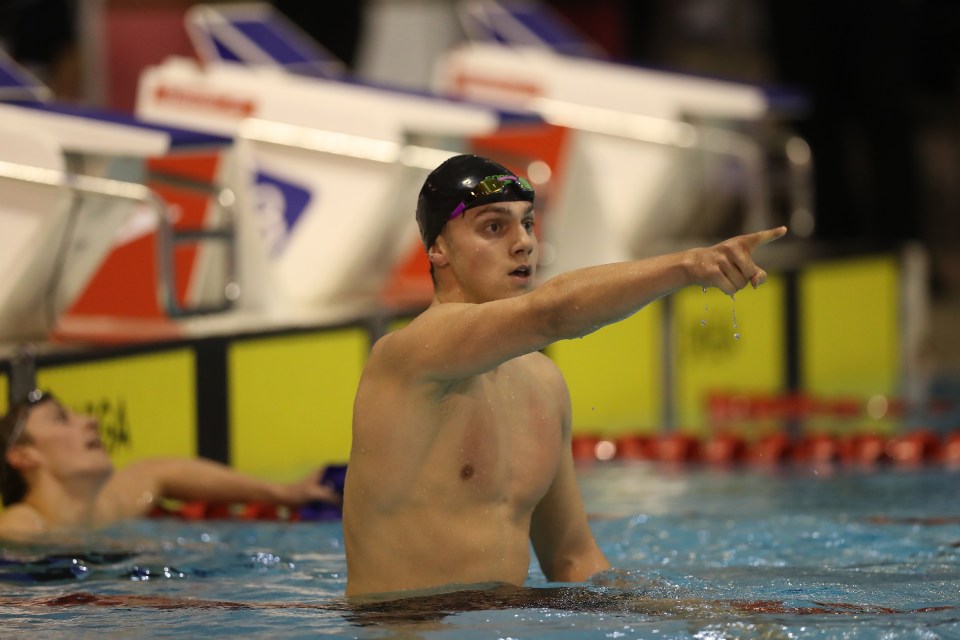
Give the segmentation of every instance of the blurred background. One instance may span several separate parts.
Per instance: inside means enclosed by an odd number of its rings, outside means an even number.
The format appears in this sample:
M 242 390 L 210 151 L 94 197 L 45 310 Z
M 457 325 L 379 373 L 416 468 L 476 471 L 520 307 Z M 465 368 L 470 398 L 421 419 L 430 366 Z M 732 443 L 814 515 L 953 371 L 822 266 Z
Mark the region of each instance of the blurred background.
M 331 154 L 317 130 L 448 151 L 476 150 L 497 156 L 540 182 L 544 205 L 545 274 L 596 261 L 637 257 L 720 238 L 765 224 L 789 224 L 793 232 L 781 250 L 764 254 L 775 277 L 767 303 L 737 299 L 744 340 L 731 352 L 729 301 L 691 291 L 609 342 L 667 345 L 643 350 L 636 371 L 627 372 L 645 407 L 591 389 L 590 382 L 619 355 L 600 346 L 589 356 L 559 348 L 554 352 L 583 407 L 582 432 L 622 433 L 675 427 L 703 435 L 733 420 L 753 435 L 765 431 L 770 416 L 796 430 L 797 404 L 771 411 L 770 398 L 827 398 L 833 404 L 806 423 L 811 429 L 895 432 L 905 426 L 955 427 L 951 406 L 960 393 L 960 4 L 949 0 L 810 1 L 714 0 L 543 0 L 557 59 L 447 57 L 477 36 L 466 17 L 485 3 L 426 0 L 378 0 L 311 3 L 277 0 L 270 4 L 326 55 L 305 76 L 476 102 L 480 107 L 461 118 L 495 118 L 493 125 L 415 126 L 405 119 L 384 135 L 372 123 L 392 123 L 388 99 L 372 110 L 349 106 L 347 95 L 313 93 L 315 85 L 286 80 L 274 98 L 287 104 L 267 108 L 270 98 L 224 98 L 232 87 L 276 81 L 276 76 L 236 76 L 205 55 L 184 23 L 197 3 L 184 0 L 1 0 L 0 47 L 50 91 L 43 101 L 91 108 L 220 136 L 213 164 L 189 152 L 186 161 L 212 185 L 227 184 L 239 208 L 263 209 L 264 184 L 283 191 L 289 232 L 292 192 L 284 181 L 306 165 L 270 156 L 279 144 Z M 151 443 L 149 447 L 183 448 L 265 472 L 277 471 L 241 443 L 270 412 L 248 398 L 263 395 L 263 379 L 232 371 L 246 357 L 253 371 L 270 366 L 318 384 L 309 364 L 289 362 L 270 349 L 300 351 L 315 328 L 363 326 L 362 338 L 350 334 L 318 359 L 346 357 L 360 366 L 368 340 L 421 308 L 429 296 L 408 218 L 424 166 L 395 175 L 350 172 L 359 155 L 337 153 L 316 171 L 345 171 L 344 179 L 385 185 L 387 200 L 406 200 L 384 228 L 406 234 L 408 246 L 383 249 L 384 238 L 370 237 L 370 255 L 389 256 L 391 264 L 332 266 L 319 262 L 283 266 L 291 273 L 330 273 L 330 289 L 295 293 L 276 305 L 271 286 L 245 256 L 242 221 L 238 273 L 220 272 L 234 318 L 254 308 L 262 312 L 255 323 L 217 324 L 217 314 L 172 313 L 156 303 L 152 284 L 116 295 L 148 259 L 107 254 L 39 336 L 9 331 L 6 364 L 12 394 L 26 342 L 52 382 L 71 367 L 110 367 L 131 353 L 186 347 L 183 388 L 188 426 L 179 444 Z M 167 161 L 147 152 L 147 170 L 112 168 L 99 176 L 147 184 L 171 203 L 182 197 L 184 157 Z M 635 161 L 637 172 L 662 173 L 672 188 L 631 201 L 585 223 L 583 211 L 602 207 L 611 190 L 630 191 L 622 167 Z M 102 391 L 95 385 L 76 390 L 77 401 L 98 406 L 119 425 L 139 391 Z M 323 378 L 321 383 L 349 401 L 327 421 L 347 422 L 356 370 Z M 255 120 L 228 124 L 204 113 L 177 112 L 169 102 L 216 104 Z M 378 271 L 375 296 L 361 305 L 344 305 L 343 284 L 363 288 L 367 271 Z M 679 150 L 685 135 L 706 155 L 679 160 L 649 153 L 650 144 Z M 191 278 L 172 276 L 173 298 L 210 298 Z M 669 110 L 640 110 L 645 95 L 688 96 Z M 522 71 L 543 63 L 550 85 L 527 91 Z M 350 437 L 324 436 L 330 459 L 343 458 Z M 208 204 L 199 204 L 199 223 L 216 234 L 219 222 Z M 66 170 L 93 175 L 90 152 L 83 169 L 68 149 Z M 517 50 L 532 44 L 509 40 L 512 27 L 490 40 Z M 240 343 L 251 336 L 295 340 L 292 345 Z M 287 419 L 317 423 L 309 406 Z M 360 216 L 355 224 L 370 232 L 378 218 Z M 216 261 L 197 250 L 190 268 Z M 214 99 L 184 92 L 218 86 Z M 253 165 L 253 187 L 235 177 Z M 946 402 L 938 418 L 929 418 L 933 401 Z M 295 251 L 290 237 L 269 251 Z M 105 317 L 126 317 L 126 323 L 90 324 Z M 304 198 L 341 197 L 319 188 Z M 723 337 L 693 330 L 723 326 Z M 751 397 L 749 416 L 734 398 Z M 639 215 L 641 200 L 660 213 Z M 810 342 L 840 326 L 847 332 Z M 203 7 L 234 7 L 235 3 L 205 2 Z M 382 210 L 384 199 L 359 205 Z M 613 140 L 642 141 L 643 150 Z M 912 423 L 905 405 L 920 407 Z M 271 122 L 301 129 L 262 128 Z M 749 162 L 763 165 L 758 179 Z M 763 322 L 778 328 L 766 336 Z
M 816 154 L 818 239 L 897 241 L 920 238 L 933 254 L 932 289 L 941 302 L 955 296 L 960 283 L 958 244 L 960 221 L 956 181 L 958 157 L 957 107 L 960 78 L 960 7 L 948 0 L 883 0 L 866 9 L 856 2 L 765 2 L 758 0 L 599 1 L 588 5 L 562 0 L 545 0 L 613 60 L 680 72 L 708 75 L 744 82 L 782 84 L 804 90 L 811 107 L 794 123 Z M 36 73 L 58 97 L 133 112 L 140 72 L 172 55 L 194 55 L 183 22 L 184 11 L 196 3 L 185 0 L 4 0 L 0 5 L 0 41 L 14 58 Z M 403 71 L 386 78 L 373 57 L 375 31 L 367 14 L 380 5 L 394 5 L 412 13 L 433 2 L 410 0 L 359 0 L 332 3 L 320 11 L 303 3 L 280 0 L 271 3 L 363 78 L 392 80 L 406 86 L 429 88 L 430 62 L 413 58 L 402 60 Z M 448 35 L 440 31 L 436 48 L 448 46 Z

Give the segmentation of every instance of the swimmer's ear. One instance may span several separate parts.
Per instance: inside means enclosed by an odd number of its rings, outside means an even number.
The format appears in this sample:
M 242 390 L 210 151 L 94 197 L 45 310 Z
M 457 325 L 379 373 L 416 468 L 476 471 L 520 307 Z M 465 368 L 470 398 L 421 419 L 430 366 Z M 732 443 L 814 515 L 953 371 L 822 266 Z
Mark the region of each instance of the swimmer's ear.
M 6 454 L 6 458 L 8 463 L 11 467 L 21 471 L 32 467 L 36 466 L 38 462 L 35 449 L 32 447 L 21 444 L 12 447 Z
M 442 247 L 439 241 L 428 250 L 428 259 L 433 266 L 438 267 L 444 266 L 447 264 L 448 260 Z

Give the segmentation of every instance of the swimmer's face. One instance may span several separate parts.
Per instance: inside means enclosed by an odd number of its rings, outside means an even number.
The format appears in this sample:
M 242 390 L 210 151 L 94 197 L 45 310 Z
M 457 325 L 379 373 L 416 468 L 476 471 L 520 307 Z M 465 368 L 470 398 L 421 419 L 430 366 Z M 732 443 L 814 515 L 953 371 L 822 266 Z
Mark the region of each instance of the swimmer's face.
M 108 474 L 112 469 L 112 463 L 100 437 L 97 420 L 93 417 L 76 413 L 67 409 L 56 400 L 52 399 L 30 407 L 21 437 L 12 445 L 11 449 L 18 449 L 18 464 L 24 472 L 29 467 L 43 466 L 55 475 L 66 479 L 81 474 Z
M 437 243 L 464 295 L 464 302 L 481 302 L 517 296 L 533 289 L 538 257 L 538 244 L 534 229 L 535 222 L 533 204 L 525 201 L 491 203 L 468 209 L 460 216 L 447 223 Z

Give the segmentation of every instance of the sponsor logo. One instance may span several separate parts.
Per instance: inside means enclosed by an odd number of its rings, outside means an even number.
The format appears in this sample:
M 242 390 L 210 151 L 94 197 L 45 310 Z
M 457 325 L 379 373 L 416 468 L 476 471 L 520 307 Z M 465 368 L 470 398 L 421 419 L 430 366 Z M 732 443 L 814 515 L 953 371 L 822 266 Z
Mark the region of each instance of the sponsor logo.
M 519 80 L 490 76 L 484 76 L 469 73 L 465 71 L 460 71 L 455 74 L 453 82 L 455 90 L 459 95 L 466 96 L 485 94 L 492 94 L 514 96 L 520 98 L 534 98 L 543 94 L 542 86 L 536 84 Z
M 161 104 L 174 104 L 187 107 L 206 110 L 241 118 L 250 117 L 256 110 L 256 104 L 253 100 L 230 95 L 210 93 L 202 90 L 160 85 L 154 92 L 155 100 Z
M 277 258 L 284 250 L 296 224 L 303 214 L 314 196 L 308 189 L 262 171 L 258 171 L 255 180 L 255 209 L 261 234 L 265 240 L 270 258 Z

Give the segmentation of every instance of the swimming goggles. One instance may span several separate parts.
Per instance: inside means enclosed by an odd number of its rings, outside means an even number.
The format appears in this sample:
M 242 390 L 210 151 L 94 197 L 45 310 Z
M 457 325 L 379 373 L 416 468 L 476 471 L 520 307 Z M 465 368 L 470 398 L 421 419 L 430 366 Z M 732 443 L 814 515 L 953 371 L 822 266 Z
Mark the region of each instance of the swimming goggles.
M 6 443 L 5 454 L 8 453 L 20 438 L 27 422 L 27 418 L 31 409 L 42 402 L 53 399 L 52 395 L 39 389 L 33 389 L 27 393 Z
M 466 210 L 471 202 L 481 197 L 501 192 L 510 184 L 515 183 L 519 185 L 522 190 L 531 192 L 535 191 L 527 179 L 511 175 L 493 175 L 485 178 L 479 182 L 476 186 L 469 194 L 470 198 L 463 201 L 451 212 L 449 219 L 451 220 L 457 217 Z

